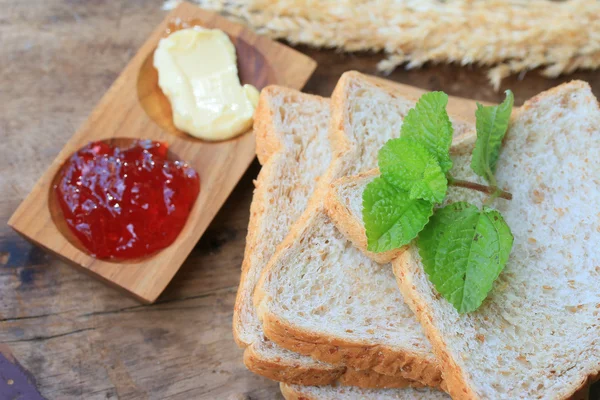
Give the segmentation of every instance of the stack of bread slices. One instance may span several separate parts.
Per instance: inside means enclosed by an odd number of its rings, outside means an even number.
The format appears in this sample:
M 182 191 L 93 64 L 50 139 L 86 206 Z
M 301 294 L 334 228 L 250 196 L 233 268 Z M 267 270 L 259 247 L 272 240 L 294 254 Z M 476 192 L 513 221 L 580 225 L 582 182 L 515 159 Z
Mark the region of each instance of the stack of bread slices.
M 513 201 L 497 203 L 516 239 L 510 259 L 484 304 L 474 313 L 460 314 L 436 292 L 424 271 L 415 247 L 377 254 L 367 251 L 362 215 L 362 190 L 377 174 L 377 153 L 386 141 L 399 136 L 403 119 L 418 99 L 397 86 L 351 71 L 342 76 L 330 99 L 273 86 L 263 89 L 255 116 L 256 148 L 262 169 L 255 183 L 246 247 L 233 321 L 235 339 L 244 349 L 244 362 L 251 371 L 280 382 L 285 399 L 568 399 L 600 372 L 600 108 L 586 83 L 574 81 L 533 97 L 513 113 L 496 173 L 500 185 L 513 193 Z M 470 171 L 470 157 L 476 136 L 474 118 L 461 118 L 453 114 L 452 98 L 448 108 L 454 130 L 452 175 L 475 181 L 480 180 Z M 463 189 L 450 188 L 448 200 L 481 203 L 481 195 Z

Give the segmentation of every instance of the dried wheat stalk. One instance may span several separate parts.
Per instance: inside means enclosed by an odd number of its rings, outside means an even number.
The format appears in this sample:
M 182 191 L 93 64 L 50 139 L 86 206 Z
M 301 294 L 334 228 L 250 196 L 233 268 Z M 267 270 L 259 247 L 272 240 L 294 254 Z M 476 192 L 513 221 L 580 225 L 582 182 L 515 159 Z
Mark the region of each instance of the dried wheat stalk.
M 378 66 L 380 70 L 389 72 L 405 62 L 407 68 L 419 67 L 426 62 L 472 64 L 491 66 L 488 76 L 495 88 L 499 88 L 502 79 L 512 74 L 540 68 L 545 76 L 552 77 L 579 69 L 592 69 L 600 67 L 600 0 L 571 0 L 563 2 L 540 0 L 298 0 L 194 0 L 205 8 L 212 9 L 244 22 L 260 33 L 296 44 L 306 44 L 318 47 L 337 48 L 347 51 L 373 50 L 386 52 L 387 56 Z

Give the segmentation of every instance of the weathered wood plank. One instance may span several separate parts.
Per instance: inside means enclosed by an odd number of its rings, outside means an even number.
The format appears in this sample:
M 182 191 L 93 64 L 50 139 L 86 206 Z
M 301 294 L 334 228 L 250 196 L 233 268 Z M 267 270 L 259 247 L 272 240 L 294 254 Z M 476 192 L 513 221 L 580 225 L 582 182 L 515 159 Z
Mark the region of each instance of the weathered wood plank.
M 4 223 L 149 34 L 165 15 L 160 9 L 163 0 L 126 0 L 96 1 L 74 0 L 0 0 L 0 105 L 0 342 L 8 342 L 14 354 L 35 377 L 43 395 L 50 399 L 238 399 L 243 394 L 252 399 L 279 399 L 277 384 L 251 374 L 244 367 L 231 333 L 231 314 L 243 251 L 253 180 L 259 171 L 257 163 L 253 164 L 171 283 L 154 306 L 145 306 L 108 288 L 30 245 L 10 230 Z M 438 66 L 414 71 L 397 71 L 390 76 L 394 80 L 432 90 L 443 90 L 453 95 L 488 101 L 500 101 L 504 94 L 492 92 L 481 69 Z M 370 55 L 346 55 L 300 48 L 321 64 L 307 87 L 307 91 L 328 96 L 342 72 L 351 68 L 373 74 L 378 57 Z M 586 72 L 555 80 L 545 80 L 531 72 L 520 82 L 515 78 L 505 81 L 505 87 L 515 90 L 517 105 L 538 92 L 575 77 L 591 82 L 596 95 L 600 95 L 600 73 Z

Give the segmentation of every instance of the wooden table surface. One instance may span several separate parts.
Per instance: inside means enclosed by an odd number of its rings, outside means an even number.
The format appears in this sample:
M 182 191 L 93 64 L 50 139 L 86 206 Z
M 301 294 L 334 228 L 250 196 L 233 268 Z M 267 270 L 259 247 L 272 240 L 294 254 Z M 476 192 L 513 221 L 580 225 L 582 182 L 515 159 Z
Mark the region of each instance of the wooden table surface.
M 143 306 L 66 265 L 25 241 L 6 226 L 6 221 L 68 139 L 81 123 L 148 35 L 166 14 L 161 10 L 162 0 L 110 0 L 96 1 L 74 0 L 0 0 L 0 342 L 8 345 L 24 367 L 36 377 L 41 393 L 49 399 L 280 399 L 277 384 L 252 374 L 245 369 L 231 333 L 232 312 L 242 258 L 254 178 L 260 168 L 254 162 L 189 258 L 155 305 Z M 390 79 L 432 90 L 444 90 L 449 94 L 496 102 L 504 97 L 488 85 L 484 70 L 470 67 L 436 66 L 414 71 L 397 70 Z M 350 55 L 299 48 L 319 61 L 319 67 L 306 88 L 307 92 L 329 95 L 342 72 L 352 69 L 374 74 L 378 55 Z M 520 82 L 516 77 L 505 81 L 503 88 L 514 89 L 517 105 L 538 92 L 574 78 L 590 81 L 596 95 L 600 97 L 600 72 L 583 72 L 556 80 L 546 80 L 533 73 L 526 74 Z

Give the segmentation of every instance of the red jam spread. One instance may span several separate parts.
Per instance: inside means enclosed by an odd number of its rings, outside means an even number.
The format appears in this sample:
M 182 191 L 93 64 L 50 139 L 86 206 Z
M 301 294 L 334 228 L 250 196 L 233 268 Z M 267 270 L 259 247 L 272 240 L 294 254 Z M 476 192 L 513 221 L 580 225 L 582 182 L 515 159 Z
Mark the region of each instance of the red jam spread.
M 146 140 L 140 140 L 123 149 L 103 142 L 93 142 L 84 147 L 70 157 L 62 168 L 59 182 L 55 187 L 55 193 L 68 226 L 92 256 L 102 259 L 133 259 L 148 256 L 170 245 L 176 238 L 184 226 L 200 190 L 199 176 L 195 170 L 184 162 L 167 160 L 167 144 Z

